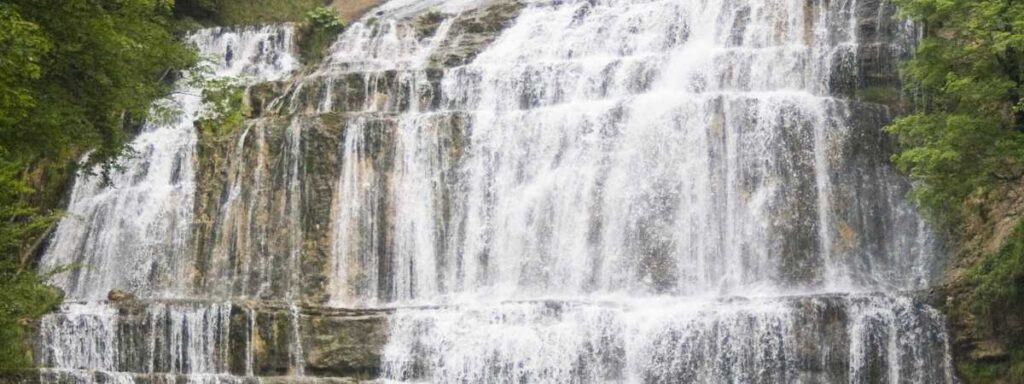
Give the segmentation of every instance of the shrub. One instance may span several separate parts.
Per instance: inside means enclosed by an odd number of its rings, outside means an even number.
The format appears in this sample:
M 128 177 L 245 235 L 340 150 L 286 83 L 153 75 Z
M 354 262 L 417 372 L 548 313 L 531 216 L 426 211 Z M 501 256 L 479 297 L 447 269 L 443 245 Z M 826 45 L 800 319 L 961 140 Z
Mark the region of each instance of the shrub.
M 301 33 L 299 44 L 302 58 L 308 64 L 319 62 L 323 59 L 325 50 L 334 42 L 339 34 L 345 29 L 345 25 L 335 10 L 329 7 L 318 7 L 309 12 L 306 17 L 305 25 Z
M 306 21 L 312 28 L 320 30 L 340 32 L 345 27 L 344 23 L 341 19 L 336 10 L 330 7 L 326 7 L 320 6 L 307 13 L 306 17 Z

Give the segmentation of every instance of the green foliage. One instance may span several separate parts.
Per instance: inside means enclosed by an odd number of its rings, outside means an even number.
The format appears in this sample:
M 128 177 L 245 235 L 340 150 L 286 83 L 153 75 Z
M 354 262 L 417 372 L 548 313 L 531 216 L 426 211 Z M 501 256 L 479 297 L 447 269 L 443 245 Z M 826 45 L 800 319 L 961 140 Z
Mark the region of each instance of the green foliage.
M 900 103 L 902 94 L 899 87 L 887 86 L 875 86 L 871 87 L 865 87 L 857 89 L 855 96 L 857 100 L 867 102 L 886 105 L 896 105 Z
M 20 170 L 15 164 L 7 163 L 0 163 L 0 218 L 5 219 L 5 223 L 0 224 L 0 254 L 5 255 L 0 261 L 8 260 L 21 262 L 20 251 L 28 247 L 33 236 L 45 230 L 54 220 L 54 214 L 41 214 L 36 207 L 26 201 L 22 198 L 34 191 L 19 176 Z M 4 284 L 0 282 L 0 290 Z
M 209 138 L 223 138 L 243 124 L 245 118 L 249 113 L 244 102 L 244 88 L 237 79 L 227 78 L 219 78 L 204 81 L 202 96 L 204 104 L 204 111 L 199 121 L 200 133 Z
M 1024 221 L 1020 221 L 1015 228 L 1014 232 L 999 251 L 985 256 L 970 271 L 967 277 L 967 283 L 974 287 L 968 301 L 970 311 L 979 318 L 988 331 L 993 331 L 998 325 L 996 321 L 1008 310 L 1012 310 L 1016 308 L 1024 308 Z M 1024 342 L 1024 334 L 1012 335 L 1019 338 Z
M 917 181 L 914 195 L 939 221 L 956 221 L 962 200 L 972 194 L 990 190 L 999 183 L 1019 180 L 1024 173 L 1024 113 L 1022 99 L 1024 66 L 1024 4 L 997 0 L 897 0 L 904 14 L 926 23 L 930 32 L 919 45 L 916 56 L 903 67 L 909 90 L 917 97 L 915 112 L 896 121 L 886 129 L 896 137 L 903 150 L 893 158 L 898 167 Z
M 948 304 L 952 304 L 945 310 L 950 316 L 951 322 L 960 328 L 958 332 L 967 334 L 982 342 L 994 342 L 999 354 L 985 353 L 977 356 L 974 350 L 958 358 L 957 367 L 960 378 L 966 383 L 1024 383 L 1024 329 L 1021 325 L 1024 320 L 1024 245 L 1024 220 L 1021 220 L 999 250 L 985 255 L 969 269 L 959 283 L 964 294 Z
M 344 29 L 345 25 L 338 14 L 336 10 L 330 7 L 325 7 L 321 6 L 307 13 L 306 17 L 306 21 L 313 29 L 325 30 L 339 32 Z
M 1024 383 L 1024 347 L 1020 346 L 1014 346 L 1015 350 L 1011 351 L 1007 360 L 1001 361 L 978 361 L 972 360 L 966 361 L 962 361 L 957 364 L 957 370 L 962 382 L 973 384 L 999 384 L 1010 383 L 1017 384 Z
M 25 118 L 35 102 L 28 86 L 41 76 L 40 60 L 52 47 L 50 42 L 41 33 L 37 25 L 24 20 L 13 6 L 8 4 L 0 4 L 0 51 L 5 52 L 0 63 L 0 126 L 8 125 Z
M 23 117 L 9 124 L 0 125 L 0 139 L 9 155 L 24 161 L 33 161 L 35 156 L 44 156 L 51 159 L 72 157 L 85 148 L 96 148 L 97 161 L 119 154 L 128 134 L 125 128 L 138 124 L 147 114 L 151 102 L 169 93 L 168 74 L 173 70 L 189 66 L 195 59 L 193 52 L 174 38 L 165 28 L 171 11 L 165 2 L 153 0 L 128 0 L 113 2 L 94 0 L 22 0 L 13 2 L 24 19 L 38 26 L 41 36 L 52 44 L 52 48 L 39 58 L 39 77 L 21 89 L 33 100 L 33 106 Z
M 44 278 L 39 276 L 34 270 L 21 268 L 11 261 L 0 261 L 0 279 L 3 283 L 0 292 L 0 370 L 11 370 L 31 366 L 30 356 L 26 353 L 25 336 L 25 324 L 47 312 L 62 300 L 61 294 L 44 284 Z
M 175 7 L 175 14 L 180 19 L 191 19 L 201 24 L 208 25 L 250 25 L 275 22 L 299 22 L 303 20 L 307 13 L 316 8 L 323 5 L 324 0 L 180 0 L 176 0 Z
M 1014 346 L 1015 350 L 1009 354 L 1006 360 L 1002 361 L 975 361 L 963 362 L 957 366 L 961 381 L 965 383 L 976 384 L 1003 384 L 1007 383 L 1018 384 L 1024 383 L 1024 347 Z
M 194 65 L 196 57 L 192 49 L 179 41 L 170 31 L 173 1 L 165 0 L 8 0 L 0 4 L 0 369 L 11 369 L 26 365 L 23 339 L 27 322 L 50 309 L 60 299 L 35 272 L 31 256 L 40 238 L 58 217 L 55 207 L 70 172 L 85 151 L 92 151 L 91 162 L 109 167 L 109 160 L 123 153 L 127 139 L 149 114 L 152 102 L 169 94 L 171 73 Z
M 299 41 L 299 47 L 303 59 L 307 64 L 322 61 L 325 50 L 336 40 L 338 35 L 344 30 L 345 24 L 340 17 L 335 9 L 328 7 L 318 7 L 307 13 Z
M 419 16 L 416 21 L 416 29 L 417 37 L 421 38 L 434 35 L 445 17 L 439 10 L 433 9 Z
M 35 192 L 27 176 L 44 160 L 62 170 L 85 150 L 95 150 L 94 161 L 103 161 L 121 152 L 130 128 L 146 117 L 150 102 L 169 93 L 169 86 L 164 81 L 169 72 L 189 65 L 195 60 L 192 51 L 174 38 L 164 27 L 171 11 L 166 2 L 151 0 L 127 0 L 115 2 L 92 0 L 19 0 L 0 5 L 0 148 L 0 203 L 4 208 L 0 218 L 4 259 L 13 258 L 11 248 L 6 246 L 16 240 L 23 244 L 39 230 L 49 213 L 42 213 L 28 200 Z

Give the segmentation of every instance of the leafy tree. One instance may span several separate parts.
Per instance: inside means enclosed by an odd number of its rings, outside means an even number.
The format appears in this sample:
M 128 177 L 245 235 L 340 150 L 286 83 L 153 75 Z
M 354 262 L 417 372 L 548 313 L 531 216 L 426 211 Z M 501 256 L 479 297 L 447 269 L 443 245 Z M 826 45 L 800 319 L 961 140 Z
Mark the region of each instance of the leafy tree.
M 0 93 L 0 127 L 13 127 L 17 123 L 27 118 L 36 104 L 36 99 L 31 87 L 41 76 L 42 69 L 40 64 L 43 55 L 51 49 L 50 41 L 43 36 L 37 25 L 23 19 L 14 7 L 8 4 L 0 4 Z M 0 162 L 0 218 L 19 222 L 17 226 L 0 224 L 0 252 L 5 255 L 14 253 L 23 246 L 22 239 L 46 224 L 45 219 L 35 216 L 35 209 L 20 198 L 32 190 L 18 177 L 21 170 L 20 164 L 10 161 Z M 9 142 L 4 138 L 0 143 L 0 160 L 11 157 Z
M 0 52 L 4 52 L 3 59 L 0 63 L 0 126 L 7 126 L 27 117 L 28 110 L 34 106 L 33 96 L 29 88 L 41 75 L 40 59 L 52 48 L 50 42 L 40 33 L 38 25 L 24 20 L 14 7 L 8 4 L 0 4 Z
M 192 66 L 196 60 L 195 53 L 172 34 L 169 29 L 173 3 L 169 0 L 8 0 L 0 4 L 0 370 L 28 365 L 24 347 L 24 324 L 48 310 L 59 301 L 60 294 L 45 285 L 34 269 L 30 255 L 39 239 L 59 214 L 53 210 L 79 156 L 92 150 L 91 161 L 101 165 L 122 153 L 128 138 L 147 116 L 152 102 L 170 93 L 170 81 L 174 72 Z
M 53 48 L 42 57 L 40 78 L 31 87 L 37 102 L 28 116 L 17 123 L 0 127 L 0 141 L 9 144 L 12 152 L 61 157 L 72 155 L 84 148 L 96 148 L 100 158 L 107 158 L 120 152 L 131 127 L 137 125 L 146 115 L 152 101 L 167 94 L 170 88 L 168 75 L 174 70 L 188 66 L 195 60 L 194 54 L 166 30 L 171 10 L 169 2 L 156 0 L 15 0 L 15 4 L 25 18 L 38 25 L 46 39 L 54 43 Z
M 1000 183 L 1019 181 L 1024 173 L 1024 83 L 1024 3 L 1007 0 L 897 0 L 904 14 L 927 24 L 928 34 L 921 42 L 914 58 L 907 63 L 904 70 L 910 90 L 915 94 L 917 107 L 914 113 L 896 120 L 888 129 L 898 140 L 904 150 L 894 156 L 895 163 L 918 183 L 914 196 L 939 219 L 955 221 L 962 202 L 968 195 L 989 191 Z

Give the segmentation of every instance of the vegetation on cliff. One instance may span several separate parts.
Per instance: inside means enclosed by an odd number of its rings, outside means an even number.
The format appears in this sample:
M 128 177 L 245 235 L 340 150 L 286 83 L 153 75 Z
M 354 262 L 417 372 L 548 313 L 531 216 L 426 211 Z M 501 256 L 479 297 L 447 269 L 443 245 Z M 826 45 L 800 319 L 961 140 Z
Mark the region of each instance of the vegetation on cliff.
M 304 24 L 300 32 L 299 46 L 302 58 L 307 64 L 319 62 L 323 59 L 326 50 L 336 39 L 340 33 L 344 30 L 345 26 L 344 22 L 333 8 L 325 7 L 317 7 L 306 14 Z
M 943 218 L 951 219 L 967 196 L 994 187 L 997 183 L 1018 181 L 1024 172 L 1024 104 L 1022 100 L 1024 89 L 1024 5 L 1000 0 L 968 1 L 933 0 L 900 0 L 901 9 L 911 16 L 926 22 L 930 33 L 921 42 L 914 58 L 907 63 L 905 70 L 910 88 L 918 96 L 915 113 L 899 119 L 889 128 L 905 149 L 894 157 L 897 165 L 920 183 L 914 194 L 918 200 Z
M 958 367 L 965 383 L 1024 383 L 1024 311 L 1024 241 L 1024 221 L 1021 221 L 998 251 L 984 254 L 972 265 L 957 286 L 963 291 L 948 309 L 952 321 L 963 329 L 959 332 L 966 333 L 974 344 L 962 351 Z
M 343 19 L 336 8 L 327 6 L 332 1 L 318 0 L 293 0 L 289 1 L 271 0 L 175 0 L 175 29 L 192 29 L 203 26 L 224 25 L 252 25 L 269 23 L 292 22 L 301 24 L 299 31 L 298 44 L 303 61 L 310 63 L 319 62 L 323 57 L 323 52 L 345 27 Z M 341 6 L 351 14 L 355 14 L 378 2 L 364 0 L 349 6 Z
M 204 109 L 197 123 L 201 137 L 215 139 L 222 138 L 241 126 L 250 112 L 244 102 L 244 89 L 237 79 L 230 78 L 200 80 L 203 86 L 202 96 L 204 104 Z
M 888 129 L 897 139 L 902 149 L 892 160 L 915 181 L 914 195 L 934 221 L 949 231 L 951 239 L 959 245 L 956 273 L 951 273 L 945 290 L 951 294 L 946 305 L 957 340 L 955 348 L 960 376 L 966 382 L 1024 382 L 1024 327 L 1020 314 L 1024 312 L 1024 229 L 1019 228 L 996 242 L 1005 244 L 997 251 L 987 250 L 968 240 L 992 229 L 1001 218 L 978 213 L 1009 203 L 1008 190 L 1019 189 L 1024 173 L 1024 3 L 1001 0 L 897 0 L 904 14 L 922 22 L 928 29 L 915 55 L 904 68 L 908 89 L 914 96 L 914 112 L 894 122 Z M 984 224 L 971 226 L 967 222 L 980 220 Z
M 174 12 L 177 19 L 184 21 L 191 21 L 204 25 L 249 25 L 278 22 L 297 22 L 302 21 L 306 14 L 316 8 L 325 4 L 325 0 L 290 0 L 286 1 L 278 0 L 175 0 L 175 8 Z
M 125 142 L 147 116 L 152 102 L 168 94 L 173 73 L 196 63 L 196 54 L 172 34 L 173 2 L 165 0 L 11 0 L 0 4 L 0 293 L 0 369 L 12 369 L 30 364 L 24 348 L 24 328 L 29 320 L 45 312 L 60 300 L 60 294 L 42 284 L 32 264 L 40 239 L 59 215 L 56 209 L 81 154 L 91 151 L 90 162 L 110 167 L 108 160 L 123 153 Z

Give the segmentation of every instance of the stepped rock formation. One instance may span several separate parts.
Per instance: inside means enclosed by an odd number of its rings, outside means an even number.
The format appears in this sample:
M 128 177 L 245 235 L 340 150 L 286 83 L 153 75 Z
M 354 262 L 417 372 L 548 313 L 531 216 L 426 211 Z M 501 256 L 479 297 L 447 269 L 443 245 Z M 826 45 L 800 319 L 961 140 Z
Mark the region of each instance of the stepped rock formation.
M 942 268 L 942 249 L 905 198 L 908 186 L 888 165 L 889 142 L 880 129 L 893 115 L 890 95 L 899 93 L 895 65 L 913 43 L 915 27 L 895 19 L 893 5 L 883 0 L 718 0 L 414 1 L 394 0 L 349 26 L 319 65 L 299 67 L 291 25 L 203 30 L 190 37 L 205 55 L 215 58 L 217 76 L 242 76 L 250 115 L 243 126 L 223 136 L 198 133 L 192 122 L 202 113 L 196 90 L 183 89 L 173 101 L 182 112 L 175 122 L 150 126 L 132 143 L 137 152 L 107 186 L 88 176 L 78 178 L 70 207 L 41 263 L 45 269 L 78 262 L 85 267 L 55 278 L 69 302 L 39 323 L 35 357 L 43 372 L 34 381 L 84 383 L 347 383 L 351 382 L 640 383 L 955 383 L 943 317 L 919 296 Z M 113 289 L 122 300 L 105 300 Z

